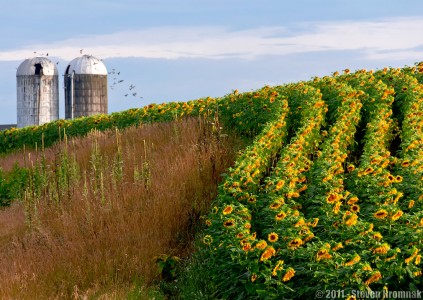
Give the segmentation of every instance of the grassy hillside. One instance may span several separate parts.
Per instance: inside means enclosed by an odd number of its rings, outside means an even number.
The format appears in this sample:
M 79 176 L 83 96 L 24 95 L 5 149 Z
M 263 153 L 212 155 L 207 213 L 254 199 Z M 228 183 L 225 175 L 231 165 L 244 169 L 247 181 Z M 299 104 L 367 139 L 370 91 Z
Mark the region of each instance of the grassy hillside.
M 44 151 L 20 153 L 20 164 L 30 166 L 27 184 L 23 188 L 22 199 L 0 213 L 0 299 L 74 299 L 84 298 L 120 299 L 128 297 L 143 299 L 151 297 L 162 298 L 161 293 L 145 287 L 156 283 L 161 278 L 154 257 L 159 257 L 159 262 L 185 257 L 192 252 L 195 229 L 199 226 L 199 215 L 207 213 L 211 202 L 215 198 L 220 175 L 233 162 L 236 152 L 243 142 L 232 136 L 221 137 L 213 132 L 209 124 L 199 117 L 184 120 L 134 127 L 121 131 L 92 132 L 87 137 L 64 141 Z M 2 163 L 7 166 L 7 160 L 15 161 L 16 157 L 12 155 L 3 158 Z
M 221 98 L 201 99 L 187 103 L 169 103 L 120 113 L 118 119 L 112 116 L 101 116 L 1 133 L 0 142 L 4 152 L 47 144 L 52 144 L 67 131 L 73 136 L 84 135 L 92 129 L 122 128 L 145 123 L 179 120 L 183 115 L 201 116 L 210 122 L 212 132 L 218 132 L 218 142 L 229 131 L 254 140 L 239 153 L 233 166 L 227 170 L 213 203 L 204 219 L 204 228 L 197 239 L 198 245 L 188 264 L 175 268 L 175 259 L 166 256 L 159 259 L 165 288 L 169 294 L 186 299 L 311 299 L 330 290 L 340 291 L 338 298 L 354 299 L 355 291 L 415 291 L 423 286 L 421 255 L 423 248 L 423 65 L 411 67 L 373 71 L 360 70 L 352 73 L 348 70 L 321 78 L 243 93 L 236 91 Z M 82 173 L 67 155 L 59 155 L 61 168 L 57 169 L 56 192 L 46 192 L 44 180 L 31 176 L 23 182 L 32 189 L 30 193 L 16 193 L 16 187 L 8 189 L 24 199 L 27 223 L 33 227 L 40 222 L 32 217 L 50 209 L 40 209 L 34 203 L 48 195 L 46 208 L 56 207 L 56 203 L 74 204 L 90 195 L 90 201 L 104 205 L 117 195 L 125 195 L 126 189 L 118 190 L 117 185 L 124 177 L 121 172 L 121 158 L 124 152 L 115 147 L 109 160 L 98 159 L 98 152 L 94 146 L 86 166 L 92 173 Z M 130 172 L 133 182 L 138 177 L 144 188 L 149 181 L 143 172 L 144 164 L 140 161 L 138 169 Z M 10 178 L 19 178 L 19 168 L 10 166 L 4 177 L 5 186 L 17 181 Z M 104 162 L 112 171 L 110 180 L 106 185 L 101 170 Z M 102 210 L 76 205 L 81 211 L 94 216 Z M 200 176 L 191 185 L 199 185 L 200 190 L 210 188 L 209 182 L 201 182 Z M 69 198 L 74 192 L 74 181 L 82 191 L 77 199 Z M 152 188 L 142 193 L 159 194 L 159 190 Z M 169 186 L 170 196 L 181 184 Z M 143 148 L 132 152 L 143 158 Z M 115 205 L 120 207 L 124 200 L 118 199 Z M 117 134 L 115 145 L 120 145 L 121 140 Z M 43 173 L 42 165 L 33 173 Z M 67 153 L 66 147 L 59 147 L 61 153 Z M 197 203 L 191 196 L 187 203 Z M 82 178 L 93 177 L 92 182 Z M 171 282 L 175 275 L 178 283 Z M 125 208 L 129 217 L 132 211 Z M 122 255 L 113 251 L 112 256 Z

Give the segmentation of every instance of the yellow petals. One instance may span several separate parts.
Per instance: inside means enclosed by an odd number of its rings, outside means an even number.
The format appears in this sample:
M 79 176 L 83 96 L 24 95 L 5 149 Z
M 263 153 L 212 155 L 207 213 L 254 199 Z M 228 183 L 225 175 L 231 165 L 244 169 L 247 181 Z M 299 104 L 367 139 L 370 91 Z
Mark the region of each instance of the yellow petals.
M 223 215 L 227 215 L 231 213 L 232 213 L 233 209 L 233 207 L 229 205 L 225 207 L 223 211 L 222 210 Z
M 357 263 L 361 260 L 361 257 L 359 255 L 355 255 L 352 259 L 344 264 L 346 266 L 351 266 Z
M 319 250 L 318 251 L 316 255 L 316 260 L 319 261 L 323 259 L 328 259 L 332 258 L 332 256 L 328 251 L 328 250 L 324 248 Z
M 295 274 L 295 270 L 294 269 L 290 267 L 285 274 L 282 279 L 283 282 L 289 281 Z
M 385 243 L 380 246 L 373 249 L 373 254 L 379 254 L 383 255 L 387 253 L 390 250 L 390 246 L 387 244 Z
M 265 261 L 269 259 L 276 254 L 276 250 L 271 246 L 269 247 L 263 252 L 261 256 L 260 261 Z
M 377 219 L 382 219 L 386 217 L 387 215 L 388 217 L 388 213 L 385 209 L 382 209 L 378 210 L 378 211 L 374 213 L 374 217 L 379 218 Z

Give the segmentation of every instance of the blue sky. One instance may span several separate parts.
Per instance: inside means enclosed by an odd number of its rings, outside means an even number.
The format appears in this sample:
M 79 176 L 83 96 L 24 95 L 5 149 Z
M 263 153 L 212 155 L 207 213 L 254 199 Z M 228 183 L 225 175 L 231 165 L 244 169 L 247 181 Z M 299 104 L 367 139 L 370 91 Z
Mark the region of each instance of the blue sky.
M 63 74 L 67 63 L 74 58 L 80 56 L 80 51 L 103 59 L 109 71 L 113 69 L 120 72 L 118 80 L 125 80 L 109 91 L 109 112 L 169 101 L 186 101 L 208 96 L 216 97 L 225 95 L 235 89 L 246 91 L 257 89 L 265 85 L 276 85 L 328 75 L 335 71 L 345 69 L 378 69 L 386 66 L 401 67 L 423 60 L 423 0 L 320 0 L 298 0 L 292 1 L 270 0 L 253 1 L 245 0 L 182 0 L 178 1 L 162 0 L 75 0 L 71 1 L 49 0 L 20 0 L 3 3 L 0 12 L 0 124 L 16 123 L 16 69 L 23 60 L 30 57 L 47 53 L 52 61 L 58 62 L 59 74 Z M 60 117 L 64 117 L 63 80 L 61 75 L 60 82 Z M 130 84 L 136 85 L 137 97 L 126 96 Z M 111 76 L 108 83 L 114 82 Z

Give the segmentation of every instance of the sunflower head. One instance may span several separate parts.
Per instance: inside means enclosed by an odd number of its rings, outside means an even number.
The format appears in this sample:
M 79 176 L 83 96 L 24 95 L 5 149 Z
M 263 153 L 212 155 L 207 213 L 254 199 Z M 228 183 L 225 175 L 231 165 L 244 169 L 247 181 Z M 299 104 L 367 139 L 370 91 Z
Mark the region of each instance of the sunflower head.
M 210 245 L 213 241 L 213 240 L 212 236 L 208 235 L 207 235 L 203 237 L 203 243 L 206 245 Z
M 262 240 L 258 241 L 255 247 L 258 249 L 263 250 L 267 247 L 267 242 L 265 240 Z
M 222 212 L 224 216 L 225 215 L 229 215 L 228 214 L 232 213 L 233 209 L 234 208 L 230 205 L 229 205 L 225 207 Z
M 382 219 L 386 217 L 388 214 L 388 213 L 385 209 L 381 209 L 379 210 L 374 213 L 374 217 L 378 219 Z
M 288 243 L 288 248 L 293 249 L 295 249 L 301 246 L 303 243 L 302 239 L 298 238 L 296 238 L 292 240 Z
M 295 270 L 294 269 L 290 267 L 291 268 L 288 268 L 286 273 L 285 274 L 282 279 L 283 282 L 289 281 L 295 274 Z
M 265 261 L 269 259 L 276 254 L 276 250 L 271 246 L 267 248 L 266 248 L 262 254 L 260 260 L 261 261 Z
M 227 220 L 223 223 L 224 227 L 228 228 L 236 226 L 235 225 L 235 221 L 231 219 L 230 219 L 228 220 Z
M 268 237 L 269 242 L 273 242 L 272 243 L 277 241 L 279 238 L 277 233 L 273 232 L 269 234 Z
M 360 206 L 356 204 L 353 204 L 351 207 L 351 211 L 357 213 L 360 211 Z
M 283 212 L 278 212 L 280 213 L 276 214 L 275 219 L 278 221 L 283 220 L 287 215 L 286 213 L 282 211 Z

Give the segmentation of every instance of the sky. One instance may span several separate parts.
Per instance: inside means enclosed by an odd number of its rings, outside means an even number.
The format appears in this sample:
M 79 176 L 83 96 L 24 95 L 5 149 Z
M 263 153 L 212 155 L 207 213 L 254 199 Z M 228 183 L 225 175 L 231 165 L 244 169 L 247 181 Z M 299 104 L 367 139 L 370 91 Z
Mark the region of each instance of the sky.
M 311 79 L 316 76 L 324 76 L 347 68 L 351 70 L 409 66 L 423 60 L 423 0 L 297 0 L 293 1 L 273 0 L 178 0 L 75 0 L 71 1 L 51 0 L 26 0 L 12 1 L 0 0 L 0 124 L 16 123 L 16 69 L 24 59 L 47 54 L 49 59 L 57 64 L 59 75 L 60 118 L 64 118 L 63 74 L 69 61 L 83 54 L 93 55 L 103 60 L 109 72 L 115 72 L 109 76 L 109 113 L 156 103 L 193 100 L 205 97 L 221 97 L 237 89 L 241 92 L 255 90 L 266 85 L 277 85 Z M 128 93 L 131 85 L 136 87 Z

